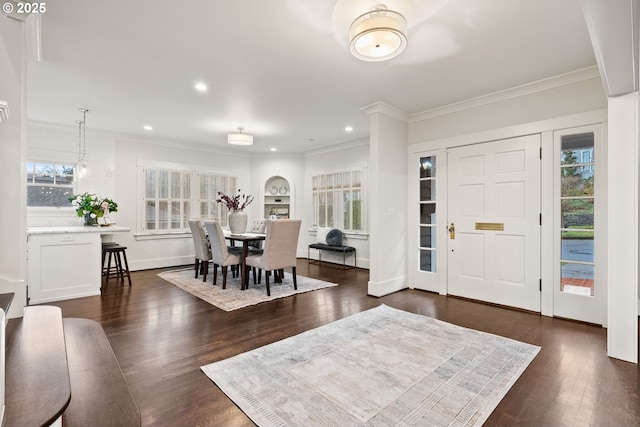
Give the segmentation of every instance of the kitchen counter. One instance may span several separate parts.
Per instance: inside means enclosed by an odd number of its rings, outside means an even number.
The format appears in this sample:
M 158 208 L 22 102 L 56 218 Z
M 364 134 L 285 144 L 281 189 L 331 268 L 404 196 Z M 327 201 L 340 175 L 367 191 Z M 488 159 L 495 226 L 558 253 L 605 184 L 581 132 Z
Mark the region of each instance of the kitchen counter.
M 29 305 L 61 300 L 91 296 L 100 295 L 102 279 L 102 236 L 130 232 L 130 228 L 114 225 L 109 226 L 71 226 L 27 227 L 27 301 Z
M 61 226 L 39 227 L 27 227 L 27 235 L 42 234 L 81 233 L 89 233 L 108 234 L 126 232 L 131 231 L 130 228 L 114 225 L 108 226 Z

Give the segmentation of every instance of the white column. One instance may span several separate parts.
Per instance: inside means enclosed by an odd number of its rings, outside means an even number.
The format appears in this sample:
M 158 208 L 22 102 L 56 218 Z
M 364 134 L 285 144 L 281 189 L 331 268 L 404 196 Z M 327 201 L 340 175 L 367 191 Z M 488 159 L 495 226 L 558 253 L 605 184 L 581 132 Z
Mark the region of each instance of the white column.
M 363 108 L 370 116 L 370 164 L 368 186 L 370 243 L 370 263 L 368 293 L 374 296 L 382 296 L 408 287 L 407 272 L 407 174 L 408 114 L 382 103 L 377 103 Z
M 636 363 L 638 362 L 638 271 L 639 253 L 638 249 L 639 235 L 638 213 L 639 189 L 639 153 L 638 146 L 639 100 L 638 91 L 631 94 L 609 98 L 608 173 L 608 261 L 608 356 Z
M 7 314 L 9 318 L 22 316 L 22 311 L 26 301 L 25 277 L 26 273 L 26 190 L 25 179 L 26 111 L 25 92 L 26 70 L 23 37 L 23 23 L 0 13 L 0 77 L 0 98 L 8 103 L 10 116 L 6 122 L 0 123 L 0 197 L 2 204 L 0 208 L 0 280 L 0 293 L 15 292 L 13 301 Z

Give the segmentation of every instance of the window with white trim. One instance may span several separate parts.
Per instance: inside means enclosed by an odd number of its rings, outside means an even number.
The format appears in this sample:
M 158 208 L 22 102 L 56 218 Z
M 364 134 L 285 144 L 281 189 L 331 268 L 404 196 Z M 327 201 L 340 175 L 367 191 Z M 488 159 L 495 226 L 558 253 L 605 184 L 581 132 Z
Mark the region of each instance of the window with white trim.
M 74 194 L 74 173 L 75 165 L 59 163 L 55 163 L 32 161 L 27 161 L 26 165 L 27 175 L 27 207 L 72 207 L 68 199 Z
M 237 190 L 237 177 L 232 176 L 228 176 L 210 173 L 201 173 L 199 177 L 200 196 L 199 200 L 200 210 L 200 218 L 207 219 L 218 219 L 223 226 L 227 226 L 228 216 L 228 210 L 225 205 L 221 203 L 217 203 L 218 191 L 228 195 L 235 195 Z
M 206 171 L 191 170 L 188 166 L 178 165 L 174 168 L 162 165 L 163 166 L 142 166 L 142 207 L 141 232 L 148 234 L 162 234 L 176 232 L 189 232 L 188 220 L 193 218 L 206 219 L 219 219 L 223 226 L 227 226 L 227 210 L 225 206 L 216 202 L 218 191 L 228 194 L 234 194 L 237 190 L 238 177 Z
M 312 177 L 312 194 L 314 218 L 314 224 L 319 227 L 331 227 L 354 232 L 364 231 L 364 206 L 363 174 L 362 170 L 351 170 L 347 171 L 320 174 Z
M 162 168 L 144 168 L 145 186 L 143 202 L 144 206 L 144 223 L 143 230 L 148 231 L 185 231 L 188 227 L 188 220 L 191 214 L 191 175 L 188 171 L 180 170 L 173 170 Z

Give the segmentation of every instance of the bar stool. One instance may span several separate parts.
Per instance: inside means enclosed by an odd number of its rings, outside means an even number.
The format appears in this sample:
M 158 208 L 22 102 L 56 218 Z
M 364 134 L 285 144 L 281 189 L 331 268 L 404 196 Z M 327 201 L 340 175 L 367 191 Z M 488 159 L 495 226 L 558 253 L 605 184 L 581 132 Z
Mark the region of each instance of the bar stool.
M 131 280 L 126 253 L 127 248 L 114 242 L 110 242 L 102 244 L 102 261 L 103 269 L 102 274 L 105 278 L 104 288 L 100 289 L 105 291 L 110 277 L 117 276 L 120 280 L 124 282 L 124 276 L 127 276 L 129 286 L 131 286 Z M 112 265 L 112 256 L 115 264 L 114 272 L 111 271 Z M 106 267 L 105 264 L 105 259 L 107 259 Z M 123 259 L 124 261 L 124 267 L 123 264 Z

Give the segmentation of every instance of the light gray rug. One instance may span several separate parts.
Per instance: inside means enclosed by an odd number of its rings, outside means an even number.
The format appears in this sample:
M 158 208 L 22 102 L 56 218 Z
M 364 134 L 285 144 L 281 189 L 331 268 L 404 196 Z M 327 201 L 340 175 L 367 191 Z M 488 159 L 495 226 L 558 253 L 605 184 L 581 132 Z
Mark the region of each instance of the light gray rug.
M 254 285 L 251 276 L 249 290 L 240 291 L 241 284 L 239 278 L 233 278 L 229 269 L 226 289 L 222 290 L 222 276 L 220 270 L 218 272 L 217 285 L 212 285 L 212 272 L 208 271 L 207 282 L 202 282 L 202 275 L 195 279 L 193 268 L 184 269 L 161 272 L 158 276 L 178 287 L 215 306 L 226 311 L 230 311 L 272 300 L 337 285 L 336 283 L 332 283 L 297 275 L 297 283 L 298 291 L 294 290 L 291 273 L 286 272 L 283 283 L 272 283 L 273 275 L 270 282 L 271 296 L 267 296 L 264 275 L 260 284 Z
M 201 368 L 257 425 L 265 426 L 481 426 L 539 351 L 540 347 L 477 331 L 381 305 L 377 307 L 269 345 Z

